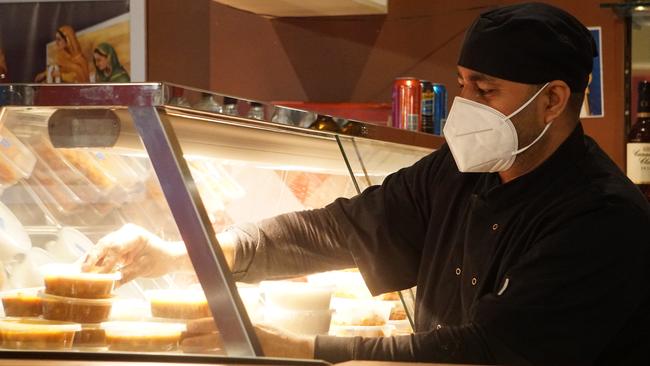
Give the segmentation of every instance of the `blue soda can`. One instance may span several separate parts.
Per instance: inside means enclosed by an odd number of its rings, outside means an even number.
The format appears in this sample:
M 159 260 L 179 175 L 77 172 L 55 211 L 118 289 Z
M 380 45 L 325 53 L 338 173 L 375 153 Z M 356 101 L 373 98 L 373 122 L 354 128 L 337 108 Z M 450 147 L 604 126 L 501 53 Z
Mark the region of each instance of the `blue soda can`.
M 434 89 L 433 85 L 430 81 L 424 80 L 420 80 L 421 90 L 421 122 L 422 120 L 421 132 L 433 134 L 434 132 L 434 125 L 433 121 L 434 109 Z
M 447 117 L 447 94 L 446 87 L 442 84 L 433 83 L 433 88 L 434 99 L 433 104 L 433 133 L 437 135 L 443 135 L 444 124 L 445 124 Z

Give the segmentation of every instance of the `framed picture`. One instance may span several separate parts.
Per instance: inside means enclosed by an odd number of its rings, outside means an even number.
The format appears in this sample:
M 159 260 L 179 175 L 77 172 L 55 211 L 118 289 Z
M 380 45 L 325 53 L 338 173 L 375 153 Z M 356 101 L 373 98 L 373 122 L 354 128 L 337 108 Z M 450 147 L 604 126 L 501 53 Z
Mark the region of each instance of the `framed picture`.
M 598 56 L 593 59 L 593 69 L 589 79 L 589 83 L 585 91 L 585 98 L 581 109 L 580 118 L 599 118 L 604 117 L 605 111 L 604 107 L 603 88 L 602 46 L 602 27 L 588 27 L 589 30 L 594 38 L 598 53 Z
M 45 0 L 29 2 L 13 0 L 0 0 L 0 55 L 4 55 L 4 65 L 0 65 L 0 69 L 4 69 L 4 78 L 1 82 L 29 83 L 33 82 L 46 83 L 125 82 L 146 80 L 146 15 L 145 0 Z

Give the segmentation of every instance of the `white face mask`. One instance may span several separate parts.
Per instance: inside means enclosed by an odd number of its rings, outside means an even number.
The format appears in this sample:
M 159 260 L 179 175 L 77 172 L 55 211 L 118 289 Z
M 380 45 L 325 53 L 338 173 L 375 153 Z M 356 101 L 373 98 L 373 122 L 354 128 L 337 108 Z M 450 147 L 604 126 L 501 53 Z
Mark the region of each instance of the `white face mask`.
M 529 148 L 542 137 L 552 123 L 548 123 L 538 137 L 527 146 L 518 150 L 518 139 L 516 130 L 510 118 L 517 114 L 532 102 L 548 84 L 547 83 L 519 108 L 508 116 L 493 108 L 461 97 L 455 97 L 443 131 L 445 137 L 460 172 L 494 172 L 505 171 L 511 167 L 517 155 Z

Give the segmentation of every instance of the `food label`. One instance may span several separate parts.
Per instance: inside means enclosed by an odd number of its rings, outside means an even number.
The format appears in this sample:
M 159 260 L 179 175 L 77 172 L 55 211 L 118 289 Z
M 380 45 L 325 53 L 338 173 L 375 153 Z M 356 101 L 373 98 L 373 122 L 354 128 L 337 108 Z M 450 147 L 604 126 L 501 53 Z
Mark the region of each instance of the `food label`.
M 650 184 L 650 143 L 627 143 L 627 176 L 636 184 Z

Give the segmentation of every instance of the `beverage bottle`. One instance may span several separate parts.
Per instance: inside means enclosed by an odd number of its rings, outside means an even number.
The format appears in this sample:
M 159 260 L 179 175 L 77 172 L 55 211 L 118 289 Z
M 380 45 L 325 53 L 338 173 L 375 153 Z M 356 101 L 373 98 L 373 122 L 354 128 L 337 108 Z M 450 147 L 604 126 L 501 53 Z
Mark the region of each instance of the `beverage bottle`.
M 639 93 L 637 117 L 636 122 L 633 126 L 628 135 L 627 144 L 627 175 L 641 190 L 647 199 L 650 201 L 650 81 L 644 80 L 639 83 Z
M 325 115 L 321 115 L 319 114 L 315 121 L 308 127 L 311 129 L 322 130 L 335 132 L 339 132 L 341 127 L 337 124 L 332 117 Z
M 349 121 L 342 127 L 341 132 L 348 135 L 358 136 L 362 136 L 365 134 L 363 124 L 358 122 L 353 121 Z
M 239 114 L 237 106 L 237 99 L 230 97 L 224 97 L 223 100 L 223 113 L 227 115 L 236 116 L 240 115 Z
M 176 87 L 171 87 L 171 98 L 169 102 L 170 105 L 181 107 L 191 108 L 190 104 L 187 100 L 184 95 L 184 91 L 182 88 Z
M 194 108 L 205 111 L 217 113 L 222 113 L 222 108 L 220 104 L 215 101 L 212 94 L 210 93 L 203 92 L 200 101 L 195 104 Z
M 251 102 L 250 104 L 250 108 L 248 112 L 247 117 L 251 119 L 264 120 L 264 109 L 262 104 L 257 102 Z

